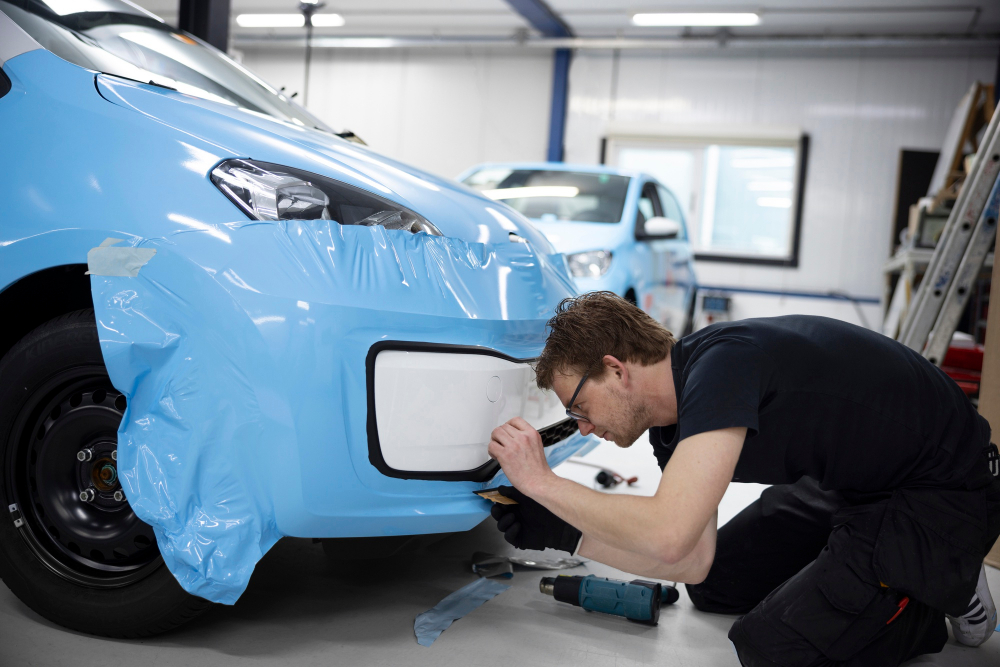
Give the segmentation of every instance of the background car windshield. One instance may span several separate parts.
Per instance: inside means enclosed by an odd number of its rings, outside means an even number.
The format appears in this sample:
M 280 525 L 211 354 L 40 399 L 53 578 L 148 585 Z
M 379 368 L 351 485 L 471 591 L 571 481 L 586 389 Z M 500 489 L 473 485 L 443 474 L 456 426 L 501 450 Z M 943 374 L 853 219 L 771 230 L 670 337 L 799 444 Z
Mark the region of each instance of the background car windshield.
M 238 107 L 251 112 L 330 132 L 330 128 L 224 54 L 183 33 L 176 31 L 156 17 L 128 4 L 114 0 L 0 0 L 0 9 L 45 48 L 68 61 L 86 68 L 144 82 L 150 81 L 176 89 L 180 92 Z
M 547 221 L 551 220 L 616 223 L 622 219 L 629 178 L 611 174 L 547 170 L 492 168 L 484 168 L 468 176 L 463 182 L 491 199 L 503 201 L 527 217 Z

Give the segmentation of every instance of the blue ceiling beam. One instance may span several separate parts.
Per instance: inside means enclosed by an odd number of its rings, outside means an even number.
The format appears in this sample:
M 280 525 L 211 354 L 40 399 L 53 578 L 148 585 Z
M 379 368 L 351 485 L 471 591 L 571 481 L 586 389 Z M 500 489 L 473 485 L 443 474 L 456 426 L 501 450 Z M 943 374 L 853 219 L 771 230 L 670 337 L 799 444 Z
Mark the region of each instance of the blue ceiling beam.
M 562 162 L 564 155 L 564 145 L 566 118 L 568 105 L 568 79 L 572 53 L 569 49 L 556 49 L 554 52 L 553 75 L 548 144 L 546 154 L 547 162 Z M 565 21 L 542 0 L 506 0 L 508 4 L 536 30 L 546 37 L 561 38 L 571 38 L 575 36 Z
M 548 162 L 562 162 L 564 158 L 564 143 L 568 101 L 568 81 L 572 52 L 568 49 L 555 49 L 554 54 L 553 87 L 551 101 L 549 138 L 546 157 Z
M 545 36 L 550 37 L 568 38 L 574 36 L 573 32 L 558 14 L 552 10 L 544 0 L 506 0 L 509 5 L 519 14 L 536 30 Z

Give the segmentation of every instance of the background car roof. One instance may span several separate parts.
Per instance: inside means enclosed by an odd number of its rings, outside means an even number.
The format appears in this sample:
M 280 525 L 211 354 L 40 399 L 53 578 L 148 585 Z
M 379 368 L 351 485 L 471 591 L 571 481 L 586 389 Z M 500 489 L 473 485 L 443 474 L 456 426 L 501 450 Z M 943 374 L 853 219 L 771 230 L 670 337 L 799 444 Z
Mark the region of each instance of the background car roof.
M 460 175 L 456 180 L 462 180 L 476 171 L 486 168 L 501 167 L 515 169 L 561 171 L 566 171 L 590 173 L 603 173 L 655 181 L 658 180 L 647 173 L 605 165 L 590 165 L 554 162 L 485 162 L 469 168 Z
M 579 171 L 594 174 L 613 174 L 617 176 L 627 176 L 631 178 L 643 178 L 653 181 L 657 180 L 645 172 L 623 169 L 602 164 L 569 164 L 565 162 L 483 162 L 467 169 L 459 177 L 459 181 L 472 173 L 488 167 L 506 167 L 510 169 L 543 169 L 547 171 Z

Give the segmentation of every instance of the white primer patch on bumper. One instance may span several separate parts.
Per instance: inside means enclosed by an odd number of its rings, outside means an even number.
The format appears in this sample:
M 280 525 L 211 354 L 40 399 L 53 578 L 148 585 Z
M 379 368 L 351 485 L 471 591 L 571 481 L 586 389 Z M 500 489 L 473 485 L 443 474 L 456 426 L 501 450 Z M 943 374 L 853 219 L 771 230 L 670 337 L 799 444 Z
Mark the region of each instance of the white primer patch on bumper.
M 553 392 L 539 390 L 535 384 L 535 374 L 531 366 L 484 354 L 424 352 L 387 350 L 379 353 L 375 361 L 374 388 L 376 421 L 381 452 L 386 464 L 395 470 L 448 472 L 474 470 L 489 461 L 487 450 L 492 430 L 514 417 L 521 416 L 537 430 L 566 419 L 565 410 Z

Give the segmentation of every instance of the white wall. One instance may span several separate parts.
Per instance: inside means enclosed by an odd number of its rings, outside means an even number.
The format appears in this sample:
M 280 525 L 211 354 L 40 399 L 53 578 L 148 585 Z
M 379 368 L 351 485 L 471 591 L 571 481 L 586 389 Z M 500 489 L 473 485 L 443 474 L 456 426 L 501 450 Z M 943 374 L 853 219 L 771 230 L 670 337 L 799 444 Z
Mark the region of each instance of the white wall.
M 316 49 L 313 57 L 308 108 L 336 130 L 350 129 L 383 154 L 446 177 L 454 177 L 469 166 L 488 160 L 545 160 L 551 92 L 552 59 L 549 53 L 475 50 Z M 245 52 L 243 64 L 274 86 L 286 86 L 289 92 L 303 90 L 303 51 L 262 50 Z
M 702 284 L 796 292 L 844 292 L 857 297 L 880 298 L 883 287 L 881 267 L 889 252 L 899 149 L 939 149 L 955 106 L 974 80 L 994 81 L 996 58 L 952 57 L 931 58 L 870 56 L 804 57 L 757 56 L 681 57 L 669 52 L 650 54 L 621 53 L 617 93 L 612 116 L 612 57 L 609 51 L 577 54 L 571 71 L 570 106 L 566 142 L 566 161 L 592 163 L 598 161 L 600 141 L 609 122 L 661 123 L 665 131 L 682 124 L 714 124 L 728 127 L 797 126 L 811 136 L 798 268 L 780 268 L 698 261 L 698 280 Z M 860 324 L 854 305 L 844 301 L 734 294 L 733 317 L 746 317 L 798 312 L 829 315 Z M 879 306 L 863 306 L 870 325 L 880 326 Z

